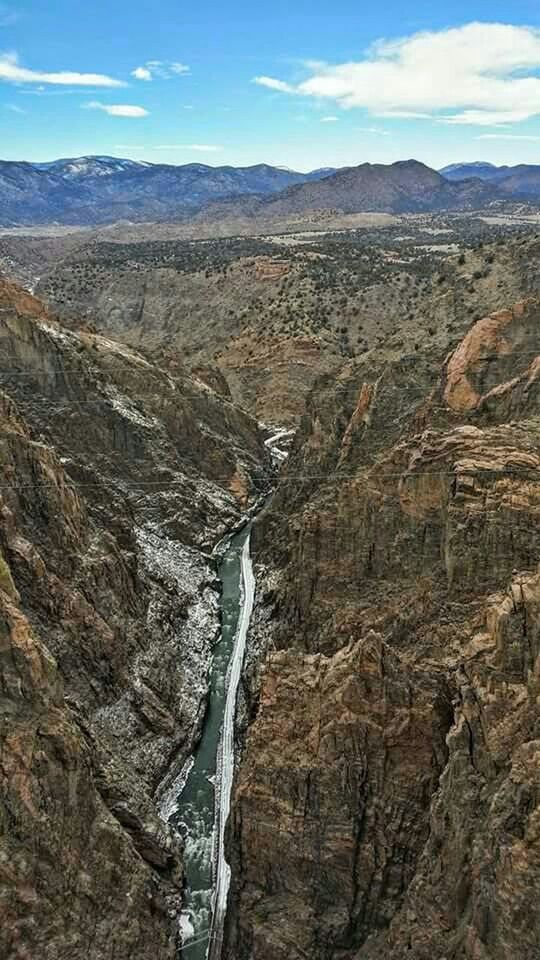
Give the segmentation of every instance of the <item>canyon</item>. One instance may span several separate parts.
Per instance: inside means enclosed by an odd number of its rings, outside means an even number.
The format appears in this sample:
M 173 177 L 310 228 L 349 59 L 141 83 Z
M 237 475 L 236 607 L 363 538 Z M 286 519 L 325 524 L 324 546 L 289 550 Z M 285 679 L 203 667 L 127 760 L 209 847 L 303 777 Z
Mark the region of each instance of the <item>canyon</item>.
M 393 260 L 403 223 L 377 242 L 376 260 L 363 260 L 374 238 L 328 238 L 306 251 L 265 240 L 263 250 L 217 242 L 217 250 L 155 247 L 54 241 L 38 253 L 50 261 L 35 296 L 10 280 L 0 281 L 0 601 L 2 612 L 0 767 L 0 952 L 10 960 L 189 959 L 189 936 L 178 920 L 186 908 L 187 842 L 179 826 L 185 773 L 212 720 L 213 675 L 227 612 L 214 549 L 256 509 L 250 537 L 256 591 L 246 588 L 238 613 L 246 652 L 233 663 L 239 695 L 227 700 L 227 757 L 236 759 L 231 799 L 220 824 L 220 878 L 230 871 L 226 917 L 211 958 L 247 960 L 537 960 L 540 930 L 535 894 L 540 882 L 540 567 L 540 310 L 538 276 L 539 239 L 531 228 L 494 235 L 459 233 L 457 249 L 426 250 Z M 3 248 L 24 267 L 26 285 L 38 254 L 27 237 Z M 295 322 L 268 320 L 276 302 L 288 299 Z M 320 330 L 321 285 L 336 311 Z M 334 295 L 355 281 L 360 285 L 353 306 Z M 97 274 L 80 279 L 87 262 Z

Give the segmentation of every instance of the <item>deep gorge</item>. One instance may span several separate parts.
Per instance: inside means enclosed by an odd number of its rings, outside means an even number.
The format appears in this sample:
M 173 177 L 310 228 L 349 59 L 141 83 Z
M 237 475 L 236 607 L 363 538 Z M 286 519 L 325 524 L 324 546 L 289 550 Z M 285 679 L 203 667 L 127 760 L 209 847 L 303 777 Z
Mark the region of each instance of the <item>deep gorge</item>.
M 0 398 L 0 635 L 1 903 L 0 952 L 10 960 L 176 960 L 183 957 L 243 960 L 536 960 L 540 932 L 530 896 L 540 882 L 539 844 L 540 496 L 540 309 L 535 296 L 417 335 L 417 350 L 391 343 L 341 360 L 301 381 L 303 413 L 282 430 L 262 425 L 205 371 L 204 379 L 86 327 L 64 326 L 21 287 L 0 283 L 0 348 L 4 357 Z M 236 710 L 229 704 L 235 761 L 230 814 L 222 823 L 225 858 L 231 869 L 228 909 L 218 938 L 211 935 L 211 858 L 215 765 L 226 687 L 224 680 L 239 613 L 239 555 L 249 528 L 236 535 L 216 575 L 215 545 L 252 515 L 251 550 L 256 586 Z M 265 395 L 272 398 L 272 355 L 267 355 Z

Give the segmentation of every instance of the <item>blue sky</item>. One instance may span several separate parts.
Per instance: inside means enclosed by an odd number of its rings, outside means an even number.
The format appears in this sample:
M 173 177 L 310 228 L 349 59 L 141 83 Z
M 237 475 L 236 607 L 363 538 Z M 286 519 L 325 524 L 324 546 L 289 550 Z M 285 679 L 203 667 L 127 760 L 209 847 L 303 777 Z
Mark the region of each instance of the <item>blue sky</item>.
M 247 165 L 261 161 L 301 169 L 415 157 L 434 166 L 463 159 L 485 159 L 500 163 L 540 162 L 540 21 L 538 0 L 449 0 L 445 5 L 423 0 L 362 4 L 355 0 L 274 0 L 270 3 L 167 0 L 47 0 L 0 0 L 0 158 L 41 160 L 92 153 L 132 157 L 157 162 Z

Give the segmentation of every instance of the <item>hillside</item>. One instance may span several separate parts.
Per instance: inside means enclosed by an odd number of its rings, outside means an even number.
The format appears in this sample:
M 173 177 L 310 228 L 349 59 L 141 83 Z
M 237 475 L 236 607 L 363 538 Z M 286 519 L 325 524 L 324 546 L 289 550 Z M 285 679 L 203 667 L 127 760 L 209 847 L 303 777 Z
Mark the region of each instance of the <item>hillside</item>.
M 428 329 L 434 342 L 443 341 L 450 329 L 455 337 L 475 317 L 539 288 L 536 274 L 537 242 L 527 231 L 523 243 L 513 238 L 524 226 L 489 227 L 481 218 L 421 216 L 396 219 L 395 223 L 344 232 L 340 231 L 195 242 L 177 241 L 110 242 L 69 238 L 61 257 L 62 240 L 0 240 L 0 257 L 30 261 L 41 276 L 36 290 L 70 324 L 89 323 L 174 368 L 178 361 L 214 385 L 231 391 L 233 398 L 266 422 L 295 422 L 303 413 L 305 401 L 316 377 L 337 367 L 346 359 L 383 347 L 413 353 L 422 329 Z
M 221 210 L 223 215 L 231 216 L 231 208 L 237 207 L 246 216 L 263 218 L 290 216 L 312 210 L 337 210 L 343 213 L 368 211 L 392 213 L 421 212 L 444 210 L 462 210 L 480 207 L 497 198 L 497 190 L 475 179 L 461 183 L 451 183 L 438 172 L 415 160 L 408 160 L 388 165 L 367 163 L 340 171 L 313 183 L 299 184 L 282 191 L 276 196 L 256 200 L 236 201 L 214 206 L 205 215 L 217 214 Z

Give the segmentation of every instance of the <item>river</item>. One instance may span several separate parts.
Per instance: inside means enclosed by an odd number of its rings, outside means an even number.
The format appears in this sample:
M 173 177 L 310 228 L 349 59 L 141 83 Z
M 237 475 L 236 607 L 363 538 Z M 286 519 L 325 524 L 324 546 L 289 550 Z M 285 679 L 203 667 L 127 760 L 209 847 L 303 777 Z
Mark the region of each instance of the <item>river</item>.
M 180 919 L 184 944 L 181 955 L 186 960 L 216 960 L 220 957 L 231 870 L 225 859 L 224 842 L 226 822 L 229 814 L 234 767 L 234 723 L 237 693 L 244 656 L 246 638 L 253 604 L 254 584 L 250 553 L 250 524 L 230 540 L 218 570 L 222 586 L 222 633 L 214 652 L 211 676 L 209 703 L 202 737 L 184 788 L 181 792 L 172 822 L 185 838 L 184 862 L 185 874 L 184 908 Z

